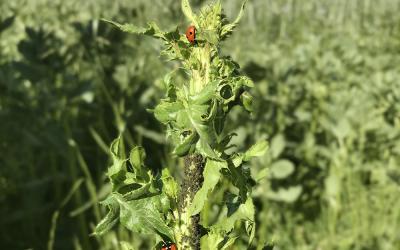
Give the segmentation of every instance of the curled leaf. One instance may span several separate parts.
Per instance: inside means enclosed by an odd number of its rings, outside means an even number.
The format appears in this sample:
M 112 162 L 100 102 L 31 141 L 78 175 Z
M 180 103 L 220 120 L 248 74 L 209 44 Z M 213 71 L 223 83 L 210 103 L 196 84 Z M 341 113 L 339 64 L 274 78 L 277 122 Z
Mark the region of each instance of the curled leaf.
M 204 104 L 209 101 L 215 96 L 216 89 L 217 85 L 218 87 L 219 81 L 214 81 L 212 82 L 207 84 L 199 93 L 195 95 L 190 97 L 191 102 L 194 104 Z
M 252 112 L 253 110 L 253 97 L 246 91 L 242 93 L 240 97 L 241 102 L 244 107 L 248 112 Z
M 117 203 L 111 198 L 110 197 L 105 200 L 106 201 L 101 202 L 101 204 L 105 205 L 109 208 L 109 212 L 107 214 L 98 224 L 95 229 L 94 234 L 95 235 L 102 235 L 106 233 L 114 227 L 119 221 L 119 207 Z
M 154 116 L 155 114 L 156 119 L 163 123 L 167 123 L 173 121 L 177 118 L 178 113 L 182 108 L 183 110 L 183 106 L 181 103 L 177 102 L 167 102 L 163 101 L 158 105 L 157 105 L 154 111 Z
M 186 136 L 184 140 L 174 148 L 173 153 L 178 156 L 183 156 L 189 153 L 190 150 L 195 144 L 198 140 L 199 138 L 198 134 L 195 132 L 190 131 L 190 135 Z
M 224 39 L 230 35 L 236 26 L 237 26 L 241 19 L 243 15 L 246 4 L 248 0 L 244 0 L 242 4 L 238 15 L 234 22 L 226 25 L 222 27 L 221 34 L 221 39 Z
M 129 157 L 130 162 L 135 169 L 139 169 L 144 162 L 145 158 L 146 158 L 146 154 L 143 148 L 144 147 L 137 146 L 133 148 L 130 153 L 130 159 Z

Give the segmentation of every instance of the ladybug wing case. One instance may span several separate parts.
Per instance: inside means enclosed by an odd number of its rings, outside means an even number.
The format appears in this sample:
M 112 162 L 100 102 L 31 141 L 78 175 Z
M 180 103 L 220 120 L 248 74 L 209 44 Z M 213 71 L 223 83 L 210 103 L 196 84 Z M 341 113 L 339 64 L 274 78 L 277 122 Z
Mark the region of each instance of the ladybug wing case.
M 191 44 L 194 44 L 195 42 L 196 34 L 196 30 L 195 26 L 189 26 L 186 31 L 186 37 Z

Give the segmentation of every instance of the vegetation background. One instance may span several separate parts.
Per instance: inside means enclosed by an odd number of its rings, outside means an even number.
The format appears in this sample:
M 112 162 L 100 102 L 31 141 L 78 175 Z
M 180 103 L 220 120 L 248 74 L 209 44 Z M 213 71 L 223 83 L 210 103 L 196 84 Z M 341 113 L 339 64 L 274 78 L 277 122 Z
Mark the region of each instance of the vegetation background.
M 235 141 L 239 148 L 246 148 L 259 137 L 269 137 L 270 147 L 268 156 L 253 162 L 252 175 L 263 180 L 255 191 L 258 230 L 253 249 L 268 244 L 276 249 L 328 249 L 381 250 L 400 249 L 400 1 L 396 0 L 250 0 L 238 31 L 224 45 L 224 53 L 232 56 L 256 83 L 254 91 L 255 111 L 252 117 L 237 111 L 231 115 L 230 126 L 238 129 Z M 142 25 L 156 19 L 166 31 L 179 24 L 182 34 L 187 25 L 177 0 L 17 0 L 9 1 L 1 0 L 0 8 L 0 249 L 121 249 L 120 241 L 131 241 L 137 249 L 148 249 L 150 237 L 133 236 L 120 227 L 102 238 L 89 237 L 94 227 L 105 212 L 97 203 L 110 191 L 104 174 L 108 164 L 108 145 L 121 132 L 128 148 L 135 144 L 143 145 L 148 153 L 148 165 L 154 167 L 155 172 L 166 166 L 179 178 L 181 172 L 180 161 L 169 156 L 170 146 L 166 143 L 162 127 L 148 110 L 154 108 L 162 96 L 161 81 L 164 74 L 179 65 L 159 58 L 160 43 L 152 39 L 128 35 L 99 20 L 103 18 Z M 228 16 L 232 18 L 236 15 L 241 1 L 225 0 L 223 4 Z M 245 240 L 239 231 L 236 249 L 245 249 Z M 206 1 L 191 0 L 196 9 Z M 268 171 L 258 171 L 263 166 L 268 166 Z

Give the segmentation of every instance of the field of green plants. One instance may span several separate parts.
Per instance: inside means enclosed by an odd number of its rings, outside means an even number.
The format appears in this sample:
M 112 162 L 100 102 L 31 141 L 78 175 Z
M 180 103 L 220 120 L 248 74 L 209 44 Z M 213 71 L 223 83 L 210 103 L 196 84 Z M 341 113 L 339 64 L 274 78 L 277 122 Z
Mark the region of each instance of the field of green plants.
M 221 53 L 231 56 L 241 67 L 241 72 L 253 80 L 253 112 L 249 114 L 236 107 L 231 110 L 226 127 L 237 133 L 231 140 L 243 152 L 261 138 L 266 138 L 270 145 L 267 154 L 250 162 L 249 167 L 252 177 L 259 182 L 253 188 L 252 196 L 255 207 L 256 230 L 253 242 L 249 247 L 245 228 L 232 232 L 237 241 L 227 249 L 374 250 L 395 250 L 400 248 L 400 0 L 249 0 L 239 25 L 231 37 L 223 43 Z M 156 174 L 167 168 L 179 181 L 183 173 L 183 160 L 171 154 L 173 147 L 165 135 L 166 127 L 156 120 L 152 111 L 164 96 L 164 74 L 180 67 L 179 63 L 158 55 L 163 43 L 151 38 L 124 33 L 108 23 L 101 21 L 102 18 L 145 27 L 148 21 L 156 21 L 163 30 L 173 30 L 178 24 L 181 35 L 190 24 L 182 13 L 180 0 L 17 0 L 0 2 L 0 249 L 151 249 L 157 243 L 154 236 L 134 234 L 119 224 L 102 237 L 92 236 L 96 226 L 107 213 L 107 208 L 99 204 L 112 191 L 106 173 L 112 161 L 109 149 L 111 142 L 120 135 L 127 150 L 141 144 L 146 151 L 146 164 Z M 218 217 L 217 205 L 223 200 L 228 184 L 222 180 L 209 199 L 203 211 L 209 218 Z M 242 0 L 222 0 L 222 4 L 229 20 L 233 20 L 239 11 Z M 190 0 L 195 12 L 208 1 Z

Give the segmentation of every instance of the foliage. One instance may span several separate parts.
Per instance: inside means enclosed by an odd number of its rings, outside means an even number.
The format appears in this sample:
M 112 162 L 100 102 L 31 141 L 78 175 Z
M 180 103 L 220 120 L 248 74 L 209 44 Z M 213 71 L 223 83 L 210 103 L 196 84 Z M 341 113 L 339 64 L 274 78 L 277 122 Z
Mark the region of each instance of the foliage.
M 202 248 L 217 249 L 225 249 L 234 243 L 236 237 L 229 237 L 235 227 L 235 223 L 245 221 L 250 245 L 255 235 L 255 212 L 251 196 L 252 180 L 250 173 L 243 164 L 255 156 L 262 156 L 267 151 L 267 143 L 263 140 L 244 153 L 232 152 L 227 154 L 226 150 L 235 146 L 229 144 L 234 134 L 224 130 L 225 118 L 234 106 L 239 105 L 251 111 L 252 98 L 246 90 L 254 85 L 250 79 L 240 74 L 238 64 L 228 57 L 219 55 L 219 43 L 230 35 L 243 14 L 244 7 L 247 1 L 243 2 L 238 16 L 233 23 L 229 23 L 222 12 L 222 6 L 219 1 L 202 8 L 199 15 L 194 14 L 187 0 L 182 0 L 182 9 L 188 19 L 196 25 L 196 44 L 190 44 L 177 28 L 170 32 L 164 32 L 154 23 L 149 23 L 147 28 L 139 28 L 132 24 L 121 24 L 105 20 L 126 32 L 151 36 L 163 40 L 165 48 L 161 53 L 170 60 L 179 60 L 183 64 L 180 70 L 190 76 L 182 82 L 175 79 L 176 69 L 165 77 L 166 97 L 154 109 L 154 116 L 167 126 L 167 133 L 174 146 L 173 153 L 178 156 L 184 156 L 190 154 L 200 154 L 205 158 L 204 183 L 188 206 L 178 211 L 176 206 L 167 206 L 163 212 L 160 208 L 148 206 L 154 203 L 161 203 L 152 191 L 147 195 L 140 192 L 142 199 L 130 199 L 131 193 L 139 192 L 147 185 L 152 185 L 151 181 L 141 186 L 136 186 L 141 182 L 129 173 L 120 173 L 124 160 L 114 158 L 114 165 L 109 168 L 111 182 L 113 191 L 103 203 L 109 207 L 109 213 L 96 229 L 95 234 L 103 234 L 114 225 L 118 217 L 122 224 L 133 232 L 146 233 L 154 232 L 162 238 L 164 242 L 176 242 L 178 248 L 184 248 L 188 225 L 189 218 L 202 212 L 209 194 L 219 182 L 222 173 L 239 191 L 231 194 L 233 199 L 227 203 L 227 214 L 212 225 L 202 224 L 209 231 L 202 239 Z M 160 197 L 171 198 L 169 203 L 176 203 L 178 197 L 170 197 L 165 193 L 170 187 L 162 184 L 158 190 Z M 145 200 L 147 213 L 138 213 L 138 209 L 142 209 L 141 200 Z M 164 218 L 172 224 L 168 229 L 159 213 L 164 214 Z M 136 175 L 145 170 L 134 167 Z M 126 194 L 118 192 L 119 188 L 125 188 Z M 175 221 L 169 221 L 168 216 L 175 217 Z M 115 151 L 115 146 L 111 146 L 111 152 Z M 181 189 L 179 193 L 188 191 Z M 151 178 L 147 175 L 143 179 Z
M 223 43 L 221 54 L 228 54 L 242 66 L 242 70 L 254 81 L 252 119 L 240 109 L 233 108 L 226 118 L 225 129 L 236 133 L 231 142 L 243 153 L 259 138 L 267 137 L 270 144 L 268 156 L 251 161 L 251 176 L 261 182 L 253 192 L 257 230 L 251 249 L 262 249 L 265 243 L 278 249 L 399 249 L 399 243 L 399 108 L 399 9 L 398 0 L 372 1 L 336 1 L 324 0 L 298 1 L 252 0 L 247 3 L 245 13 L 232 36 Z M 181 32 L 186 28 L 179 1 L 170 0 L 162 1 L 137 0 L 133 1 L 77 0 L 0 1 L 0 199 L 1 225 L 4 233 L 0 234 L 0 249 L 52 248 L 61 249 L 127 249 L 128 243 L 136 249 L 148 249 L 156 243 L 148 237 L 133 237 L 120 226 L 101 237 L 88 236 L 108 210 L 96 205 L 111 189 L 103 174 L 112 162 L 107 163 L 108 144 L 122 131 L 121 147 L 130 149 L 140 144 L 146 151 L 145 166 L 162 176 L 161 168 L 168 167 L 172 176 L 179 178 L 180 161 L 165 154 L 173 149 L 164 139 L 163 128 L 146 109 L 153 109 L 162 97 L 169 77 L 159 78 L 174 68 L 178 73 L 171 75 L 170 82 L 183 81 L 185 75 L 175 61 L 166 63 L 157 56 L 162 44 L 154 40 L 126 35 L 100 20 L 104 18 L 121 23 L 133 23 L 139 27 L 145 27 L 147 21 L 158 20 L 161 30 L 175 30 L 177 22 Z M 213 194 L 203 206 L 202 223 L 211 225 L 228 213 L 212 206 L 221 199 L 235 207 L 235 199 L 223 191 L 231 184 L 223 180 L 213 188 Z M 231 249 L 246 249 L 248 240 L 245 226 L 234 230 L 233 237 L 237 237 Z M 240 9 L 240 1 L 222 1 L 230 21 Z M 204 1 L 192 0 L 192 6 L 195 11 Z

